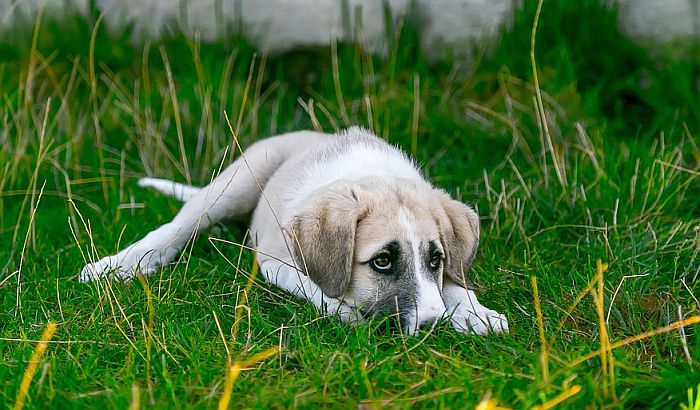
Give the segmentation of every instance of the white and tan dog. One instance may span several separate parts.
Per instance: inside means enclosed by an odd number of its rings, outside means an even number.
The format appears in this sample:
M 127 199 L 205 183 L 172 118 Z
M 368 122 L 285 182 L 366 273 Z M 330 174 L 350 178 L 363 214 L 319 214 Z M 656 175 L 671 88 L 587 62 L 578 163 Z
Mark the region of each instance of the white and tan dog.
M 129 279 L 139 272 L 147 274 L 175 260 L 190 239 L 199 232 L 223 220 L 247 217 L 252 211 L 251 233 L 261 272 L 269 282 L 297 296 L 312 301 L 322 312 L 337 313 L 344 321 L 351 322 L 372 316 L 397 314 L 402 330 L 412 334 L 423 324 L 446 316 L 458 331 L 482 334 L 508 332 L 506 317 L 483 306 L 478 302 L 466 276 L 476 252 L 479 238 L 479 218 L 473 210 L 427 182 L 413 162 L 402 152 L 363 129 L 355 127 L 335 135 L 306 131 L 290 133 L 266 139 L 254 144 L 207 186 L 200 188 L 145 177 L 138 183 L 186 201 L 174 219 L 118 253 L 85 266 L 80 275 L 81 282 L 103 277 Z

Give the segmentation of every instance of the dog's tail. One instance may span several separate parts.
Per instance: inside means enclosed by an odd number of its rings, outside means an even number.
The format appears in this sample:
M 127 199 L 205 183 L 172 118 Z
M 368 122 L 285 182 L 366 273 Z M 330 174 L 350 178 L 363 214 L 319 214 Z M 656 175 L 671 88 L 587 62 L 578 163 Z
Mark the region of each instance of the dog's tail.
M 138 182 L 138 186 L 143 188 L 150 187 L 166 195 L 174 198 L 180 201 L 185 202 L 195 195 L 202 188 L 189 185 L 181 184 L 173 181 L 146 177 L 139 180 Z

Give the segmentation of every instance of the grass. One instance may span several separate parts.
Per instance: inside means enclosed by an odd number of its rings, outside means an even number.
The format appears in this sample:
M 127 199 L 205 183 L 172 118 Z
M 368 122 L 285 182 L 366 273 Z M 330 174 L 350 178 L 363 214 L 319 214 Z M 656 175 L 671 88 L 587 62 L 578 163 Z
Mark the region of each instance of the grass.
M 698 54 L 668 60 L 656 57 L 616 32 L 615 13 L 594 1 L 545 3 L 538 23 L 535 51 L 539 88 L 533 79 L 530 38 L 537 4 L 528 1 L 492 45 L 475 47 L 470 57 L 430 63 L 417 48 L 419 32 L 407 22 L 390 42 L 387 57 L 371 56 L 354 46 L 340 45 L 273 56 L 259 55 L 243 36 L 206 44 L 174 34 L 159 42 L 131 45 L 128 33 L 108 33 L 95 17 L 56 22 L 45 18 L 34 27 L 5 34 L 0 43 L 0 352 L 0 398 L 6 407 L 44 408 L 207 407 L 353 407 L 544 408 L 692 406 L 700 384 L 698 327 L 700 258 L 700 176 Z M 350 327 L 264 283 L 255 273 L 252 253 L 234 244 L 244 242 L 246 225 L 226 225 L 190 245 L 180 263 L 134 282 L 78 284 L 75 276 L 86 261 L 114 252 L 173 217 L 180 204 L 136 188 L 136 177 L 149 175 L 203 184 L 236 154 L 225 113 L 244 146 L 264 136 L 310 127 L 330 131 L 354 124 L 363 125 L 415 155 L 432 181 L 477 207 L 482 219 L 481 248 L 472 272 L 482 303 L 508 315 L 511 333 L 505 336 L 464 336 L 442 325 L 411 338 L 385 332 L 383 322 Z

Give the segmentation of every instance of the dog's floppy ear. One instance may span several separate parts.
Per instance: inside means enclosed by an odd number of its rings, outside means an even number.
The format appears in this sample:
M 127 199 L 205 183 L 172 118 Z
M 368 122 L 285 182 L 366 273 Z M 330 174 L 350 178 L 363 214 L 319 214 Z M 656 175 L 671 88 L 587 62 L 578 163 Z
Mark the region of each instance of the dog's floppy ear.
M 442 191 L 440 197 L 441 208 L 444 213 L 439 212 L 438 222 L 445 252 L 445 263 L 444 272 L 450 280 L 469 289 L 473 289 L 474 285 L 468 278 L 467 273 L 470 268 L 478 247 L 480 230 L 479 217 L 473 209 L 461 202 L 452 199 Z
M 292 246 L 296 253 L 297 262 L 306 272 L 313 282 L 317 284 L 326 296 L 337 297 L 344 292 L 350 282 L 354 256 L 355 234 L 358 221 L 365 212 L 352 185 L 348 184 L 330 189 L 312 196 L 309 201 L 295 217 L 291 231 Z

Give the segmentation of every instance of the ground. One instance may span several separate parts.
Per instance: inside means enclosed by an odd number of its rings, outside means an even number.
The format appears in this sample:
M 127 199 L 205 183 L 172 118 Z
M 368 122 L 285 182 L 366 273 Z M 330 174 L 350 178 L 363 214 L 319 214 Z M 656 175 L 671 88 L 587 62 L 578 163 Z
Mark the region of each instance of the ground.
M 700 251 L 700 109 L 698 48 L 691 43 L 653 51 L 616 33 L 615 12 L 591 2 L 544 2 L 531 55 L 536 2 L 529 2 L 490 44 L 468 44 L 449 61 L 426 61 L 417 49 L 419 31 L 409 18 L 397 25 L 386 56 L 370 56 L 359 47 L 345 44 L 272 56 L 258 55 L 242 35 L 206 44 L 174 34 L 158 42 L 134 43 L 128 33 L 109 33 L 96 16 L 55 22 L 45 15 L 37 25 L 5 34 L 0 41 L 0 350 L 0 401 L 31 408 L 215 407 L 407 407 L 486 408 L 678 407 L 695 405 L 700 381 L 698 328 Z M 87 261 L 110 254 L 172 218 L 180 204 L 136 187 L 137 177 L 147 175 L 203 185 L 237 154 L 235 135 L 243 147 L 264 136 L 300 129 L 335 130 L 359 124 L 413 154 L 430 180 L 478 209 L 483 227 L 480 249 L 471 274 L 483 304 L 507 315 L 512 333 L 501 336 L 467 336 L 441 324 L 411 337 L 393 333 L 380 321 L 351 327 L 264 283 L 256 273 L 252 252 L 244 247 L 246 224 L 226 224 L 194 241 L 178 264 L 129 283 L 77 283 L 77 273 Z

